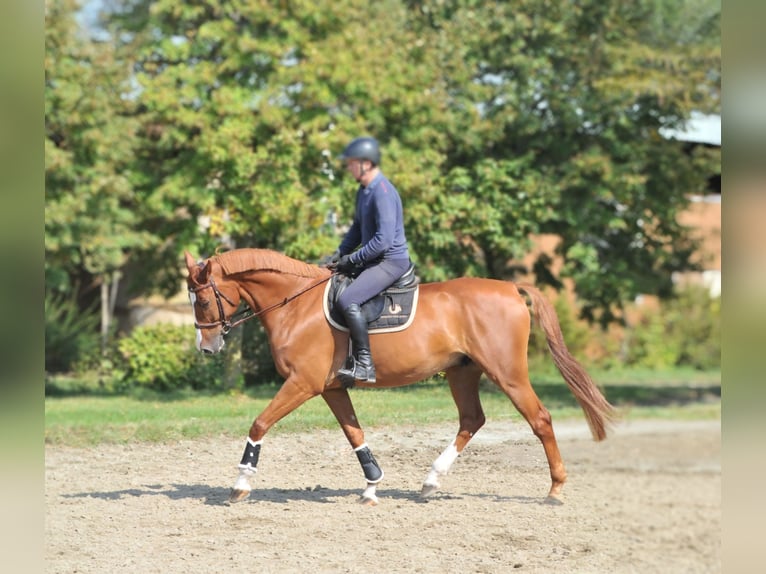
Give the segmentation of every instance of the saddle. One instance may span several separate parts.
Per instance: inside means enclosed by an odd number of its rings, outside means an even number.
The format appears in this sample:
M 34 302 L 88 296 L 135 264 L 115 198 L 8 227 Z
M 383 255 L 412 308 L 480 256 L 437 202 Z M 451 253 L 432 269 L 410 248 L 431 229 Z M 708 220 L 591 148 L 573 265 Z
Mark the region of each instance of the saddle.
M 364 303 L 361 307 L 362 313 L 368 323 L 368 333 L 381 333 L 401 331 L 407 328 L 414 319 L 417 306 L 420 279 L 415 273 L 415 266 L 411 263 L 407 271 L 393 284 L 381 293 Z M 354 279 L 337 273 L 326 286 L 323 301 L 323 309 L 328 322 L 334 327 L 342 331 L 348 331 L 343 315 L 337 305 L 337 300 L 339 296 L 351 283 Z

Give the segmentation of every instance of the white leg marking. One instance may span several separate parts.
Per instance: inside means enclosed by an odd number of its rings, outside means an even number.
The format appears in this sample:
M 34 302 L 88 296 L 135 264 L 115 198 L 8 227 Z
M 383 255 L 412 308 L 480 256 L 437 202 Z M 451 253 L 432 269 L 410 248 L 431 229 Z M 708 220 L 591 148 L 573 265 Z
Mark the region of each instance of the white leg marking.
M 252 489 L 249 482 L 249 478 L 254 475 L 256 471 L 249 467 L 240 467 L 239 471 L 239 475 L 233 487 L 233 490 L 250 492 Z
M 379 500 L 376 495 L 376 491 L 377 483 L 368 483 L 361 497 L 360 501 L 368 503 L 374 505 L 378 504 Z
M 424 483 L 426 485 L 438 487 L 439 485 L 439 477 L 446 475 L 459 454 L 456 448 L 456 442 L 454 439 L 450 444 L 433 463 L 430 471 Z

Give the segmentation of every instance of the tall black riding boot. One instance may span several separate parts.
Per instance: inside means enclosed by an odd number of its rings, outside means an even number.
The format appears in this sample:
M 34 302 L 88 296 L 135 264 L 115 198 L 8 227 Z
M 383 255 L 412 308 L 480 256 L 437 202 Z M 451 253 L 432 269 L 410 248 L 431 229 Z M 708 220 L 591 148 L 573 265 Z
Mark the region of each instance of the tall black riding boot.
M 359 305 L 351 304 L 343 313 L 347 325 L 349 329 L 352 346 L 352 355 L 348 357 L 345 366 L 338 371 L 338 377 L 344 386 L 351 387 L 357 382 L 376 383 L 375 371 L 371 355 L 367 322 L 362 313 Z

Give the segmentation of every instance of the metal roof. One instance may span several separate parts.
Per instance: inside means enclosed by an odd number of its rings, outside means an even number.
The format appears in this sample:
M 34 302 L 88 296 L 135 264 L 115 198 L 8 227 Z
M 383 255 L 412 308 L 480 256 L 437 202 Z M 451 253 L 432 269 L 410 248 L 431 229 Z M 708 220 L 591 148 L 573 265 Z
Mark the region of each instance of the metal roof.
M 721 116 L 712 114 L 710 115 L 692 111 L 690 117 L 683 129 L 660 128 L 659 132 L 664 138 L 693 143 L 699 143 L 718 146 L 721 146 Z

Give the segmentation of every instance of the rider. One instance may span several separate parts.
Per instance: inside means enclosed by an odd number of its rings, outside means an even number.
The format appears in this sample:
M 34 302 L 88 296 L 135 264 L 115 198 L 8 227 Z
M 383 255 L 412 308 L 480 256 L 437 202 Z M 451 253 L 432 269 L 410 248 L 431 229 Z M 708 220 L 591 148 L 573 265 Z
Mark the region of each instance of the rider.
M 338 376 L 345 385 L 353 385 L 355 381 L 376 383 L 375 370 L 371 356 L 367 322 L 361 313 L 361 305 L 390 286 L 408 270 L 410 263 L 409 253 L 403 225 L 403 211 L 400 197 L 396 189 L 380 170 L 381 155 L 378 142 L 373 137 L 359 137 L 350 142 L 346 147 L 340 157 L 348 171 L 360 185 L 356 193 L 356 206 L 353 222 L 327 266 L 344 273 L 358 276 L 339 296 L 338 305 L 343 314 L 350 332 L 352 351 L 345 364 L 338 372 Z

